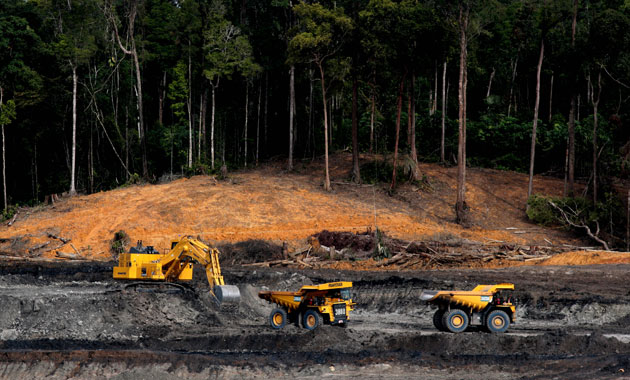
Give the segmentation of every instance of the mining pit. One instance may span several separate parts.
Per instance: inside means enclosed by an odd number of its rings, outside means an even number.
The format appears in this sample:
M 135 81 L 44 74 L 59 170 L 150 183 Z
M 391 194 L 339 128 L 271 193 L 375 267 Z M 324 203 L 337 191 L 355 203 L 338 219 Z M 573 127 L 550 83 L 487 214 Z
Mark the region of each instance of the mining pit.
M 287 268 L 255 268 L 237 265 L 223 268 L 226 283 L 237 285 L 241 292 L 241 301 L 237 309 L 222 310 L 212 302 L 202 268 L 196 268 L 194 281 L 188 286 L 135 286 L 111 279 L 113 262 L 20 261 L 4 259 L 0 263 L 0 378 L 107 379 L 195 379 L 257 377 L 276 378 L 309 378 L 332 377 L 454 379 L 576 379 L 627 378 L 630 370 L 630 265 L 554 266 L 528 266 L 494 269 L 456 269 L 398 272 L 372 271 L 303 270 Z M 514 282 L 516 287 L 517 320 L 504 335 L 472 330 L 458 334 L 439 332 L 432 326 L 433 309 L 418 299 L 422 289 L 469 289 L 480 283 Z M 324 325 L 311 332 L 292 325 L 277 331 L 268 326 L 268 316 L 272 306 L 257 297 L 259 289 L 296 290 L 303 284 L 328 282 L 338 280 L 354 281 L 356 309 L 347 329 Z

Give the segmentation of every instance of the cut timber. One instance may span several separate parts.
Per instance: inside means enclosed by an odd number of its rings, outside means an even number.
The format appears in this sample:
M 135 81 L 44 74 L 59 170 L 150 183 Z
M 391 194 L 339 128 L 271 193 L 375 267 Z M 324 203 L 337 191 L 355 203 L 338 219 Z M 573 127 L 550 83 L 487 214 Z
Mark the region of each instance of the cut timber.
M 83 260 L 84 258 L 77 254 L 70 253 L 56 252 L 56 256 L 62 258 L 73 260 Z
M 19 214 L 19 210 L 17 210 L 12 219 L 7 224 L 8 226 L 12 226 L 14 222 L 15 222 L 18 215 Z
M 33 247 L 29 249 L 29 254 L 31 254 L 35 251 L 45 247 L 51 243 L 51 241 L 47 241 L 43 243 Z
M 48 233 L 47 235 L 48 237 L 62 241 L 63 243 L 67 243 L 72 240 L 69 238 L 65 238 L 52 234 L 53 233 Z

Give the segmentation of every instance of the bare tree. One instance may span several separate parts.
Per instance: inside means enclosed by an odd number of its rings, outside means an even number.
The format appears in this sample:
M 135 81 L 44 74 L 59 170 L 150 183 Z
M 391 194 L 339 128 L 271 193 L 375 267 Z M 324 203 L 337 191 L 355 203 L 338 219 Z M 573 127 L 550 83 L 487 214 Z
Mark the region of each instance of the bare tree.
M 466 100 L 467 78 L 467 57 L 468 37 L 469 7 L 461 3 L 459 5 L 459 13 L 458 22 L 460 38 L 460 63 L 458 89 L 459 116 L 458 127 L 459 131 L 458 142 L 458 159 L 457 182 L 457 198 L 455 207 L 456 215 L 456 223 L 465 225 L 468 224 L 468 208 L 465 201 L 466 183 Z
M 598 155 L 597 131 L 598 127 L 598 107 L 601 97 L 602 86 L 601 81 L 601 69 L 598 74 L 598 81 L 597 96 L 595 96 L 592 82 L 591 82 L 589 74 L 589 79 L 588 84 L 590 88 L 589 92 L 591 97 L 591 101 L 593 106 L 593 135 L 592 139 L 593 149 L 593 202 L 596 203 L 598 199 L 597 169 Z
M 137 99 L 138 121 L 138 128 L 142 153 L 143 178 L 149 178 L 146 145 L 146 131 L 144 122 L 143 107 L 143 101 L 142 80 L 138 54 L 136 44 L 134 30 L 136 18 L 138 10 L 139 0 L 130 0 L 128 12 L 128 33 L 130 46 L 124 46 L 120 38 L 114 8 L 110 0 L 108 0 L 107 6 L 105 12 L 113 28 L 118 45 L 125 54 L 130 55 L 133 59 L 136 77 L 136 86 L 135 90 Z
M 541 74 L 541 70 L 543 62 L 544 56 L 544 39 L 541 39 L 540 47 L 540 51 L 537 69 L 536 96 L 534 111 L 534 116 L 532 128 L 532 135 L 530 153 L 530 166 L 529 171 L 528 194 L 528 200 L 530 196 L 531 198 L 533 187 L 533 178 L 535 158 L 536 136 L 538 122 L 538 118 L 540 98 Z

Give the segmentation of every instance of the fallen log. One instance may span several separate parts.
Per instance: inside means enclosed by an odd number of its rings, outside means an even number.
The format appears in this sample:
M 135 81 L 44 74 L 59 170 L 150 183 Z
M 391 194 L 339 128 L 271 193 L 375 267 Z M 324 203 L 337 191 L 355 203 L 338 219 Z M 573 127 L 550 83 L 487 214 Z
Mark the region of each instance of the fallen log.
M 50 238 L 56 239 L 62 241 L 63 243 L 67 243 L 71 241 L 71 239 L 69 238 L 65 238 L 55 235 L 51 233 L 49 233 L 46 235 Z
M 29 254 L 32 254 L 33 252 L 45 247 L 51 243 L 51 241 L 47 241 L 43 243 L 33 247 L 28 250 Z
M 18 209 L 11 220 L 7 224 L 8 227 L 12 226 L 14 222 L 15 222 L 17 217 L 19 213 L 19 209 Z
M 77 254 L 69 253 L 65 253 L 57 251 L 56 254 L 57 257 L 62 258 L 73 260 L 84 260 L 84 258 Z

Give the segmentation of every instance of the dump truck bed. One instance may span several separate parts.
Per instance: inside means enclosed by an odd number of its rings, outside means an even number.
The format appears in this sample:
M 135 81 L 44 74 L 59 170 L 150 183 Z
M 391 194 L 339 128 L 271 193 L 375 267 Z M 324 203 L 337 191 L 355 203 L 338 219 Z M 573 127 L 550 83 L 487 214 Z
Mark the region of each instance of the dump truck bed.
M 421 293 L 420 297 L 422 301 L 439 304 L 440 303 L 455 305 L 469 308 L 474 311 L 479 311 L 485 308 L 492 301 L 495 294 L 501 290 L 514 290 L 514 284 L 506 283 L 492 285 L 477 285 L 472 291 L 442 290 L 426 290 Z
M 260 298 L 287 308 L 291 310 L 297 309 L 302 301 L 304 296 L 308 294 L 312 296 L 320 292 L 323 296 L 328 290 L 350 288 L 352 287 L 352 282 L 344 282 L 337 282 L 318 285 L 306 285 L 301 287 L 297 292 L 281 291 L 260 291 L 259 296 Z

